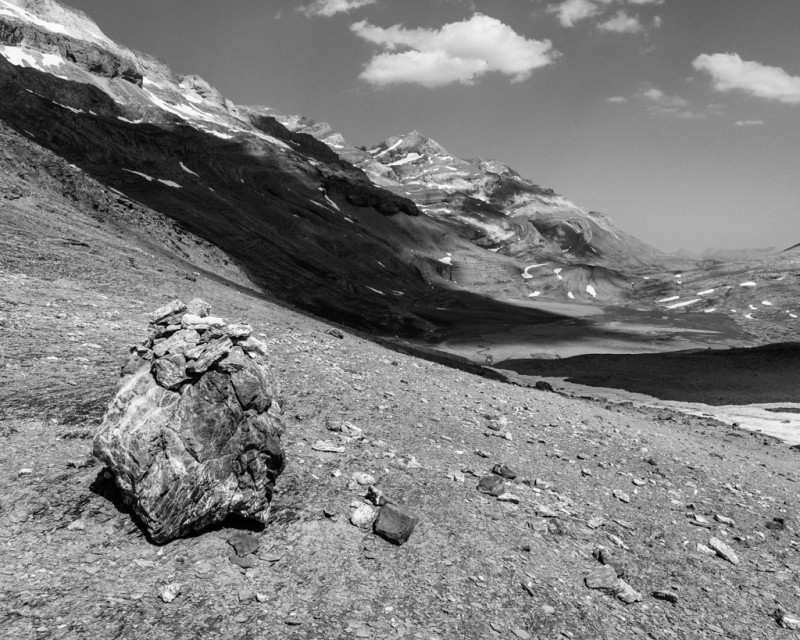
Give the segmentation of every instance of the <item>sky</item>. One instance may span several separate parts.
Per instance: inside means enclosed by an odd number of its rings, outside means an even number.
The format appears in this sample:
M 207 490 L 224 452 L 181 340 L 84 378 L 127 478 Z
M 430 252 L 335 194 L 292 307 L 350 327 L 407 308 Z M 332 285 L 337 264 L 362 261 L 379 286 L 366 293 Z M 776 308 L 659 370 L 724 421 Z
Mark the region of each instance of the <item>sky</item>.
M 785 248 L 800 242 L 800 0 L 226 0 L 65 0 L 90 15 L 113 40 L 165 60 L 176 73 L 198 73 L 237 104 L 258 104 L 328 122 L 352 144 L 372 146 L 389 137 L 416 130 L 438 141 L 457 157 L 493 157 L 541 185 L 552 188 L 583 208 L 608 213 L 619 227 L 664 251 L 770 247 Z

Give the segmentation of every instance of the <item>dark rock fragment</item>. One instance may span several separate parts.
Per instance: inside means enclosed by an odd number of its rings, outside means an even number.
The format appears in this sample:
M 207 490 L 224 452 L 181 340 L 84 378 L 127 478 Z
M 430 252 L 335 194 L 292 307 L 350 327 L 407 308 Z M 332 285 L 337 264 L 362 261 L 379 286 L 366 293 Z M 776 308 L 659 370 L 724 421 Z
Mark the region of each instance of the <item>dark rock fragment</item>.
M 479 492 L 496 497 L 503 494 L 505 491 L 503 479 L 499 476 L 495 475 L 487 475 L 480 478 L 477 488 Z
M 545 381 L 540 380 L 535 383 L 534 388 L 541 391 L 554 392 L 554 389 L 551 384 Z
M 389 503 L 384 505 L 380 510 L 374 525 L 374 531 L 376 534 L 390 542 L 399 546 L 405 543 L 418 523 L 418 518 L 412 516 L 394 504 Z
M 510 480 L 514 480 L 518 475 L 505 464 L 496 464 L 492 469 L 492 473 L 494 474 Z
M 257 552 L 260 546 L 260 542 L 259 538 L 253 535 L 242 532 L 236 532 L 228 538 L 227 542 L 233 547 L 237 555 L 238 556 L 243 557 Z

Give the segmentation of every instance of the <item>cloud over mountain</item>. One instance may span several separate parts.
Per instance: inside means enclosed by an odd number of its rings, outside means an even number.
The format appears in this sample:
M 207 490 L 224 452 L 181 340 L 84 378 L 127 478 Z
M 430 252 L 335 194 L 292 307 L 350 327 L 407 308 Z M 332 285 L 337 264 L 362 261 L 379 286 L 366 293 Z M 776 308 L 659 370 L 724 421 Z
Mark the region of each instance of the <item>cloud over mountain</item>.
M 297 10 L 309 17 L 316 16 L 330 17 L 340 13 L 347 13 L 355 9 L 370 5 L 375 4 L 377 0 L 315 0 L 309 4 L 300 6 Z
M 384 28 L 361 21 L 351 25 L 351 30 L 358 36 L 381 47 L 385 51 L 374 56 L 359 76 L 368 83 L 378 86 L 398 84 L 417 84 L 431 88 L 457 83 L 470 85 L 487 73 L 496 72 L 510 77 L 512 82 L 522 82 L 528 79 L 534 70 L 551 64 L 558 55 L 549 40 L 529 39 L 515 32 L 513 28 L 494 18 L 478 13 L 466 20 L 447 24 L 438 29 L 408 29 L 401 25 Z
M 781 67 L 767 66 L 755 61 L 745 61 L 736 53 L 717 53 L 715 54 L 701 54 L 691 63 L 696 70 L 706 72 L 711 76 L 714 89 L 721 92 L 741 91 L 755 97 L 790 104 L 800 104 L 800 77 L 791 75 Z

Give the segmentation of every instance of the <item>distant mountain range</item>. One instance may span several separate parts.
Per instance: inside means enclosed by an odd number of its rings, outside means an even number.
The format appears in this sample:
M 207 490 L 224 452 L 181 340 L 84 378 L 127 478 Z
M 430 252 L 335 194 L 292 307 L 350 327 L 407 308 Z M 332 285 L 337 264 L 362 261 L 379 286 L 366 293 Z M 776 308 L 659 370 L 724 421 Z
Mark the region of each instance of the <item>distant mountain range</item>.
M 437 142 L 415 131 L 389 138 L 371 148 L 355 148 L 328 124 L 258 106 L 236 106 L 197 75 L 175 75 L 164 62 L 111 42 L 88 16 L 52 0 L 0 0 L 0 118 L 18 133 L 62 157 L 121 197 L 158 211 L 226 252 L 266 291 L 309 311 L 353 325 L 394 334 L 428 334 L 449 323 L 448 310 L 459 309 L 479 322 L 541 322 L 563 319 L 558 313 L 517 303 L 529 299 L 654 307 L 683 280 L 672 275 L 697 268 L 696 261 L 665 254 L 615 227 L 607 216 L 584 209 L 495 160 L 456 158 Z

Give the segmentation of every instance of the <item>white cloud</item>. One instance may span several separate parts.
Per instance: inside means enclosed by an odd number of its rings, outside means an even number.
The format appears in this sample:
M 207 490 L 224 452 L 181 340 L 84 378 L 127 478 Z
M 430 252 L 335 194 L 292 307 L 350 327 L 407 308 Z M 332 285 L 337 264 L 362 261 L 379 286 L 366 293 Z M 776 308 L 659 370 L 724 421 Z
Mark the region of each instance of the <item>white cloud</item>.
M 623 96 L 614 96 L 607 98 L 607 102 L 614 104 L 623 104 L 628 102 L 628 99 Z
M 574 27 L 575 23 L 592 17 L 598 14 L 601 10 L 596 3 L 591 0 L 564 0 L 562 3 L 548 6 L 548 12 L 556 15 L 561 25 L 566 28 Z
M 306 5 L 300 6 L 297 10 L 303 13 L 308 17 L 319 16 L 330 17 L 340 13 L 347 13 L 355 9 L 370 5 L 375 4 L 377 0 L 316 0 Z
M 735 126 L 739 127 L 762 126 L 765 124 L 763 120 L 740 120 L 735 123 Z
M 669 95 L 655 87 L 650 87 L 638 93 L 637 96 L 645 103 L 647 111 L 653 115 L 670 118 L 687 120 L 705 118 L 706 114 L 695 112 L 691 107 L 689 101 L 682 97 L 677 95 Z
M 591 18 L 606 18 L 608 10 L 616 7 L 618 10 L 615 16 L 609 17 L 597 26 L 600 30 L 619 33 L 640 33 L 645 31 L 645 26 L 638 16 L 629 16 L 624 9 L 630 6 L 644 7 L 662 5 L 666 0 L 560 0 L 559 2 L 549 4 L 547 8 L 548 12 L 556 16 L 563 27 L 568 28 L 574 27 L 578 22 L 585 21 Z M 652 23 L 652 28 L 658 28 L 663 24 L 660 16 L 654 16 Z
M 598 25 L 598 30 L 608 31 L 618 33 L 640 33 L 644 31 L 644 27 L 637 16 L 630 16 L 623 11 L 618 11 L 616 16 Z
M 738 54 L 726 53 L 702 54 L 691 63 L 696 70 L 706 72 L 712 77 L 714 89 L 721 92 L 742 91 L 758 98 L 777 101 L 787 104 L 800 104 L 800 77 L 792 76 L 782 68 L 769 66 L 753 61 L 744 61 Z
M 385 29 L 363 21 L 352 24 L 351 29 L 356 35 L 385 49 L 368 63 L 359 77 L 371 84 L 381 86 L 396 84 L 418 84 L 431 88 L 457 83 L 470 84 L 487 73 L 496 72 L 509 76 L 514 83 L 527 80 L 535 69 L 551 64 L 558 55 L 549 40 L 539 41 L 525 38 L 497 19 L 477 13 L 467 20 L 446 24 L 439 29 L 408 29 L 399 24 Z

